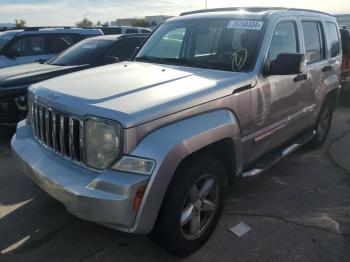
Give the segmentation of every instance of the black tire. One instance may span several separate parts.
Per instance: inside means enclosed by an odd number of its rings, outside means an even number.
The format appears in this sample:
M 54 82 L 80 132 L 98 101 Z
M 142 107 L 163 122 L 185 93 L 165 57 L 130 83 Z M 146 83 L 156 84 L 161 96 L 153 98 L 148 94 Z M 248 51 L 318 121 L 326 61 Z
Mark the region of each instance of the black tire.
M 225 168 L 222 162 L 214 157 L 210 156 L 202 156 L 189 161 L 177 171 L 169 187 L 161 208 L 156 224 L 151 234 L 151 238 L 159 245 L 168 252 L 179 257 L 184 257 L 189 255 L 197 250 L 208 240 L 215 228 L 220 217 L 225 203 L 227 190 L 227 178 Z M 206 191 L 213 184 L 211 193 L 202 199 L 201 193 Z M 196 187 L 199 199 L 195 202 L 192 201 L 194 196 L 193 192 Z M 209 209 L 208 206 L 214 211 L 198 211 L 202 209 Z M 191 216 L 185 211 L 189 210 L 192 205 Z M 200 230 L 195 234 L 197 227 L 194 225 L 199 225 Z M 215 210 L 211 204 L 206 207 L 206 203 L 215 204 Z M 192 217 L 189 221 L 186 217 Z M 190 237 L 193 232 L 193 238 Z M 215 203 L 214 199 L 218 200 Z
M 325 141 L 328 135 L 331 126 L 333 115 L 333 114 L 335 107 L 334 102 L 331 97 L 327 97 L 323 105 L 321 110 L 314 128 L 316 132 L 316 133 L 313 139 L 308 142 L 307 146 L 312 149 L 316 149 L 321 147 Z

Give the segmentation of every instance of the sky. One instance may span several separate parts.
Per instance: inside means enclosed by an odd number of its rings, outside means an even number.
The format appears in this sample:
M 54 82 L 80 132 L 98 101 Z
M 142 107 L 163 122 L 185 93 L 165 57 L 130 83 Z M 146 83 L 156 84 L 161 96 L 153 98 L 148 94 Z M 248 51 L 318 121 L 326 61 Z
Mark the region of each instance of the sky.
M 7 23 L 12 22 L 16 19 L 22 19 L 26 20 L 28 26 L 34 26 L 73 25 L 78 21 L 82 20 L 84 16 L 95 22 L 99 20 L 102 22 L 115 20 L 118 18 L 141 17 L 147 15 L 156 15 L 160 14 L 167 15 L 177 15 L 182 12 L 191 10 L 202 9 L 205 7 L 205 0 L 0 0 L 0 23 Z M 240 6 L 278 6 L 314 9 L 331 13 L 338 14 L 350 13 L 350 0 L 247 0 L 208 0 L 208 8 Z

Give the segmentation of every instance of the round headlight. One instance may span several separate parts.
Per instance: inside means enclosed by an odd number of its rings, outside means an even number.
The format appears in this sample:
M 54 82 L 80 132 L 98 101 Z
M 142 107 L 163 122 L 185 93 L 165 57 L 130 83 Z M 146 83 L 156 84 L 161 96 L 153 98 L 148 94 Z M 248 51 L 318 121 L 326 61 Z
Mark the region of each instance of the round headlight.
M 115 123 L 105 122 L 102 120 L 87 120 L 84 125 L 85 129 L 85 152 L 84 159 L 87 166 L 98 169 L 105 169 L 109 167 L 119 156 L 121 152 L 121 144 L 122 130 L 121 126 Z

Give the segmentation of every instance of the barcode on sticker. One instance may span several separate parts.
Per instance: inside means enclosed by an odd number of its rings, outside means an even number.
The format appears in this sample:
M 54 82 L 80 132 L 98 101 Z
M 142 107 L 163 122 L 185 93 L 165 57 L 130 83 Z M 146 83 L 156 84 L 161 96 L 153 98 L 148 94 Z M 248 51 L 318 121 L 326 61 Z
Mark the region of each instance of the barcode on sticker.
M 263 25 L 263 22 L 255 21 L 248 21 L 246 20 L 242 21 L 236 20 L 232 20 L 234 21 L 230 21 L 227 28 L 232 29 L 246 29 L 257 30 L 261 30 Z

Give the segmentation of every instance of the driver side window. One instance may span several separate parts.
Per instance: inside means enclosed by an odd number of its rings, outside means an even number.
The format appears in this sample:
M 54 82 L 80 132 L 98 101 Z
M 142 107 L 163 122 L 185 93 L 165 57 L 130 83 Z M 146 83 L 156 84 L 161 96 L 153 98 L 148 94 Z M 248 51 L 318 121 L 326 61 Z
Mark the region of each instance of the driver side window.
M 298 53 L 299 51 L 298 38 L 298 34 L 295 22 L 291 21 L 285 21 L 278 23 L 273 34 L 273 36 L 270 47 L 269 51 L 268 58 L 270 62 L 275 61 L 278 56 L 279 55 L 283 53 Z

